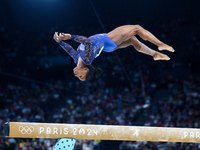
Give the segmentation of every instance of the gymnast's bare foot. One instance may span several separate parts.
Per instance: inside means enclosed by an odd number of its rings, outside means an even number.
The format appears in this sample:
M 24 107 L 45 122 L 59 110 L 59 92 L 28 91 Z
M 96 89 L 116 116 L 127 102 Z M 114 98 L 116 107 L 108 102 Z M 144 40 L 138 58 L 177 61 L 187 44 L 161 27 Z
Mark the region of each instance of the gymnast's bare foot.
M 159 45 L 158 48 L 160 50 L 167 50 L 171 52 L 172 52 L 176 51 L 170 46 L 166 44 L 163 43 Z
M 153 59 L 156 60 L 170 60 L 170 59 L 167 55 L 157 52 L 155 52 L 154 56 L 153 54 Z

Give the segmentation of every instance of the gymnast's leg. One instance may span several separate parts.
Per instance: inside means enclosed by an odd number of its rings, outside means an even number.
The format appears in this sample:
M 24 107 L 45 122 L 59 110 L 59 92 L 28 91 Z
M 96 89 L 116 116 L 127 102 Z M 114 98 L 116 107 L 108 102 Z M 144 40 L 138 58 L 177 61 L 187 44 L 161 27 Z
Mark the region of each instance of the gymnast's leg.
M 127 47 L 131 45 L 139 52 L 152 56 L 154 60 L 170 60 L 170 58 L 166 55 L 151 49 L 152 48 L 147 47 L 146 45 L 142 43 L 134 36 L 133 36 L 128 40 L 123 42 L 119 45 L 118 46 L 115 50 L 118 49 Z
M 159 50 L 167 50 L 173 52 L 174 52 L 174 49 L 170 46 L 162 42 L 158 39 L 151 33 L 143 28 L 139 25 L 123 25 L 125 26 L 121 26 L 117 28 L 116 28 L 107 34 L 108 37 L 112 40 L 118 45 L 119 45 L 123 42 L 124 42 L 132 38 L 132 36 L 136 35 L 140 36 L 143 40 L 147 40 L 152 43 L 156 45 L 156 47 L 157 45 Z

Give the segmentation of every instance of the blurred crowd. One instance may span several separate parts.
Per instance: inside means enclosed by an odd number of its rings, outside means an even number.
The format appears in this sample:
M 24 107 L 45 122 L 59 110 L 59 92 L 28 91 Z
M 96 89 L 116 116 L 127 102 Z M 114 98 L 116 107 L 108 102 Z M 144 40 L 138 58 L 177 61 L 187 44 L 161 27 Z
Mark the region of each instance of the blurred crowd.
M 62 81 L 57 81 L 54 83 L 42 85 L 34 82 L 29 82 L 23 85 L 17 85 L 9 84 L 5 86 L 1 85 L 0 90 L 1 105 L 0 118 L 1 131 L 3 131 L 5 122 L 13 121 L 14 122 L 47 122 L 60 123 L 89 124 L 122 125 L 133 125 L 139 115 L 143 105 L 150 102 L 152 96 L 144 96 L 141 87 L 137 87 L 131 92 L 128 87 L 110 87 L 101 79 L 99 79 L 95 82 L 70 82 L 67 87 Z M 18 149 L 35 149 L 37 146 L 50 149 L 54 146 L 56 140 L 32 139 L 12 139 L 14 138 L 7 139 L 3 138 L 1 142 L 2 147 L 12 148 L 14 146 Z M 99 149 L 101 141 L 91 141 L 77 140 L 75 150 L 88 149 Z M 55 106 L 63 100 L 64 106 L 54 111 Z M 152 85 L 150 92 L 155 91 L 156 87 Z M 65 90 L 70 88 L 72 93 Z M 49 112 L 55 112 L 52 114 Z M 47 119 L 51 116 L 49 120 Z
M 39 85 L 34 82 L 30 82 L 30 83 L 25 85 L 21 85 L 17 84 L 18 85 L 9 84 L 5 85 L 1 84 L 0 89 L 1 108 L 0 111 L 0 118 L 1 136 L 3 135 L 2 130 L 3 132 L 4 124 L 7 122 L 45 122 L 48 115 L 51 109 L 62 99 L 63 93 L 61 89 L 60 88 L 61 85 L 59 81 L 58 81 L 54 83 L 50 83 L 47 85 Z M 24 147 L 22 146 L 32 147 L 30 146 L 37 147 L 42 143 L 49 143 L 45 146 L 50 146 L 50 142 L 46 141 L 44 142 L 44 140 L 40 142 L 35 139 L 30 141 L 27 138 L 26 141 L 19 139 L 1 139 L 1 146 L 4 147 L 4 146 L 11 147 L 15 144 L 16 148 Z
M 173 63 L 157 62 L 153 61 L 150 57 L 138 54 L 131 46 L 124 50 L 119 50 L 117 53 L 120 59 L 114 54 L 108 54 L 102 53 L 100 57 L 94 61 L 94 66 L 99 66 L 106 70 L 100 79 L 93 80 L 88 82 L 81 82 L 75 79 L 71 71 L 74 65 L 72 59 L 65 64 L 65 70 L 56 70 L 59 66 L 50 59 L 45 62 L 41 63 L 41 59 L 65 55 L 69 57 L 53 40 L 52 36 L 55 31 L 63 30 L 56 27 L 39 33 L 35 32 L 24 32 L 22 29 L 18 28 L 11 32 L 6 26 L 0 26 L 0 41 L 4 44 L 0 44 L 0 73 L 7 72 L 14 76 L 5 78 L 6 74 L 1 74 L 0 97 L 1 102 L 0 109 L 0 121 L 1 133 L 5 122 L 11 121 L 26 122 L 40 122 L 97 124 L 110 125 L 134 125 L 141 114 L 144 105 L 150 105 L 148 117 L 144 126 L 183 127 L 196 128 L 200 127 L 199 121 L 200 119 L 199 103 L 200 95 L 200 74 L 194 74 L 184 80 L 179 79 L 172 76 L 166 80 L 166 86 L 171 95 L 165 100 L 160 100 L 155 104 L 151 106 L 151 99 L 158 89 L 159 81 L 155 80 L 158 70 L 169 68 Z M 184 19 L 179 18 L 166 24 L 158 21 L 153 24 L 147 29 L 156 35 L 161 35 L 159 38 L 166 43 L 170 43 L 175 49 L 188 49 L 189 55 L 184 51 L 175 53 L 172 57 L 189 60 L 199 46 L 200 37 L 196 32 L 200 30 L 194 25 L 189 28 Z M 26 139 L 0 138 L 0 149 L 31 150 L 52 150 L 56 140 L 52 139 Z M 174 149 L 172 150 L 200 149 L 199 144 L 175 143 L 143 142 L 132 142 L 124 141 L 119 144 L 119 150 L 152 150 L 156 149 L 163 150 Z M 102 141 L 98 140 L 77 140 L 76 145 L 74 150 L 103 150 Z M 69 27 L 63 31 L 73 34 L 88 36 L 98 33 L 101 33 L 101 29 L 97 29 L 93 27 L 88 28 L 80 26 L 78 27 Z M 47 83 L 42 82 L 40 83 L 30 80 L 25 82 L 21 79 L 12 77 L 24 77 L 38 79 L 36 73 L 39 69 L 40 73 L 44 80 L 60 77 L 58 76 L 66 76 L 60 80 L 52 80 Z M 73 47 L 77 47 L 79 43 L 68 41 Z M 55 109 L 58 103 L 63 103 L 62 107 Z M 188 33 L 189 40 L 181 37 Z M 48 74 L 42 74 L 49 69 L 53 71 Z M 197 50 L 193 59 L 195 60 L 199 54 Z
M 181 79 L 175 78 L 171 76 L 167 79 L 166 83 L 168 87 L 168 90 L 170 93 L 169 97 L 165 99 L 160 100 L 154 105 L 150 107 L 149 113 L 148 117 L 144 126 L 170 127 L 189 128 L 199 128 L 200 126 L 200 73 L 196 73 L 198 74 L 191 75 L 186 79 L 182 81 Z M 188 150 L 192 149 L 196 150 L 200 149 L 200 144 L 190 143 L 191 144 L 185 143 L 151 143 L 152 149 L 171 149 L 175 150 L 178 149 L 183 150 L 188 149 Z M 149 142 L 125 142 L 120 145 L 120 150 L 145 149 L 149 149 Z
M 200 74 L 194 74 L 196 75 L 192 75 L 187 79 L 181 82 L 179 79 L 171 77 L 169 81 L 168 82 L 168 88 L 170 92 L 171 95 L 168 99 L 159 101 L 157 105 L 153 106 L 152 105 L 152 110 L 150 115 L 148 119 L 145 124 L 147 126 L 157 126 L 170 127 L 199 128 L 200 126 L 200 122 L 199 124 L 200 118 Z
M 71 84 L 71 88 L 85 94 L 81 95 L 76 94 L 72 99 L 67 99 L 65 105 L 60 109 L 58 111 L 53 117 L 53 122 L 60 122 L 92 124 L 117 125 L 134 125 L 134 120 L 138 117 L 138 113 L 142 108 L 143 104 L 149 104 L 151 100 L 151 95 L 145 96 L 142 91 L 140 87 L 134 87 L 134 90 L 132 91 L 127 87 L 118 87 L 106 86 L 106 83 L 101 79 L 99 79 L 94 82 L 85 82 L 87 83 L 80 82 L 76 82 Z M 152 91 L 155 91 L 156 88 L 152 87 Z
M 157 142 L 149 142 L 133 141 L 135 142 L 129 141 L 131 142 L 124 141 L 124 142 L 120 144 L 119 150 L 199 150 L 200 148 L 200 144 L 194 143 L 175 143 L 171 142 L 167 143 Z

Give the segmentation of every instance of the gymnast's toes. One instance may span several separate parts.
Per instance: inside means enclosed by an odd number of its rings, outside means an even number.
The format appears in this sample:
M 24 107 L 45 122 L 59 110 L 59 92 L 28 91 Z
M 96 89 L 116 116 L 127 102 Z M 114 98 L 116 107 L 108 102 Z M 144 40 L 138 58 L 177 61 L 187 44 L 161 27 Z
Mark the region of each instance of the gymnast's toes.
M 174 52 L 176 50 L 172 49 L 174 48 L 168 45 L 163 43 L 162 45 L 158 46 L 158 49 L 161 50 L 167 50 L 171 52 Z
M 153 57 L 154 60 L 170 60 L 170 59 L 167 55 L 157 52 L 156 52 Z

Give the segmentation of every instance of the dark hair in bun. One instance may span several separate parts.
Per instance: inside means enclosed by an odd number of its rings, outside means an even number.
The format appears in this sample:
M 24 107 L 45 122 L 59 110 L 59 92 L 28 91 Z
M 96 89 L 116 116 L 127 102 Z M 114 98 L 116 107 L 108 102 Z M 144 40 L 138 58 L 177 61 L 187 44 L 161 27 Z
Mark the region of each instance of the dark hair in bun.
M 103 70 L 100 68 L 99 67 L 95 68 L 91 65 L 86 66 L 88 67 L 89 71 L 87 73 L 85 82 L 86 81 L 88 81 L 92 79 L 93 78 L 99 78 L 104 71 L 105 70 Z

